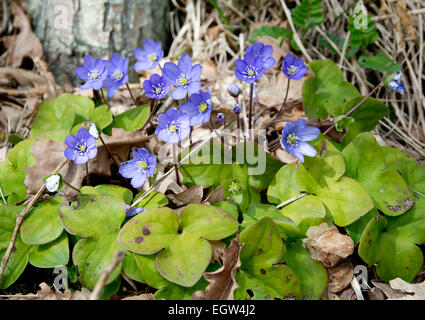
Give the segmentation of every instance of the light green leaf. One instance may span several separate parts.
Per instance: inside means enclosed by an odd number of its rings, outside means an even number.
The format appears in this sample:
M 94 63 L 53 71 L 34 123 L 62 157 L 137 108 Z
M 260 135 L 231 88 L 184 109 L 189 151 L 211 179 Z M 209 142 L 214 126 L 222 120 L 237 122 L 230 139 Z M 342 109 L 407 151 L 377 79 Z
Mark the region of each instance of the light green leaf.
M 373 70 L 377 70 L 383 72 L 392 73 L 396 73 L 401 71 L 401 69 L 400 65 L 395 62 L 395 61 L 391 59 L 384 53 L 379 53 L 375 55 L 367 57 L 363 55 L 358 59 L 359 65 L 364 68 L 368 68 Z
M 360 241 L 359 254 L 362 259 L 371 266 L 377 264 L 377 273 L 382 280 L 387 281 L 394 279 L 398 277 L 406 281 L 411 282 L 420 270 L 423 264 L 423 255 L 418 245 L 425 242 L 425 199 L 420 197 L 412 208 L 404 214 L 396 217 L 391 217 L 377 216 L 371 219 L 363 233 Z
M 207 240 L 218 240 L 229 236 L 237 231 L 238 223 L 234 218 L 224 211 L 218 208 L 197 204 L 189 204 L 179 217 L 175 212 L 168 208 L 148 208 L 141 214 L 134 217 L 121 229 L 118 239 L 121 245 L 132 252 L 148 255 L 161 251 L 156 258 L 157 269 L 162 276 L 172 282 L 185 287 L 191 287 L 199 280 L 209 263 L 212 254 L 211 247 Z M 178 232 L 180 224 L 182 232 Z
M 131 204 L 133 198 L 133 194 L 132 191 L 126 188 L 116 185 L 98 185 L 95 187 L 85 186 L 80 190 L 81 194 L 97 194 L 108 195 L 117 197 L 121 199 L 127 204 Z
M 28 261 L 28 257 L 31 247 L 22 242 L 19 233 L 15 243 L 15 246 L 10 255 L 9 260 L 4 272 L 0 289 L 5 289 L 11 285 L 17 280 L 24 270 Z M 16 219 L 17 215 L 23 210 L 23 206 L 8 206 L 0 205 L 0 261 L 4 256 L 11 239 L 13 231 L 15 227 Z
M 29 262 L 34 266 L 41 268 L 53 268 L 59 266 L 66 266 L 69 261 L 69 253 L 68 236 L 64 231 L 61 236 L 52 242 L 42 245 L 34 247 L 31 251 L 29 257 Z
M 117 241 L 117 236 L 120 229 L 121 225 L 125 218 L 125 204 L 120 198 L 106 195 L 79 195 L 76 201 L 69 206 L 66 203 L 59 208 L 59 214 L 65 229 L 70 233 L 83 238 L 75 245 L 72 255 L 74 264 L 78 265 L 80 273 L 80 282 L 89 289 L 93 289 L 103 271 L 111 262 L 117 250 L 122 250 Z M 120 273 L 121 267 L 117 267 L 110 276 L 107 283 L 111 283 Z
M 167 205 L 168 203 L 168 198 L 163 194 L 155 191 L 151 191 L 148 195 L 137 204 L 136 207 L 150 208 L 151 207 L 162 207 Z M 138 194 L 135 197 L 133 202 L 137 201 L 139 197 L 144 193 L 142 192 Z
M 234 293 L 235 299 L 248 299 L 259 300 L 282 299 L 292 297 L 301 298 L 301 292 L 300 286 L 296 277 L 292 270 L 287 265 L 274 265 L 281 260 L 283 252 L 283 243 L 277 227 L 274 223 L 271 218 L 266 217 L 245 229 L 240 235 L 240 241 L 245 244 L 241 251 L 240 257 L 241 261 L 241 266 L 236 275 L 236 281 L 239 286 Z M 254 294 L 251 298 L 249 294 L 249 291 Z
M 312 195 L 308 195 L 299 199 L 280 209 L 280 213 L 286 217 L 290 218 L 298 226 L 304 219 L 309 218 L 324 218 L 326 215 L 326 210 L 321 201 L 318 197 Z
M 292 269 L 300 284 L 303 300 L 316 300 L 320 298 L 327 284 L 328 276 L 325 268 L 317 261 L 312 259 L 308 250 L 304 248 L 301 241 L 294 242 L 289 242 L 285 243 L 285 248 L 282 261 L 286 263 L 286 265 Z
M 58 208 L 66 199 L 60 196 L 50 197 L 49 201 L 42 202 L 33 208 L 28 216 L 24 221 L 21 227 L 21 237 L 24 242 L 30 245 L 41 245 L 46 244 L 58 238 L 62 234 L 63 228 L 58 213 Z
M 102 105 L 94 109 L 93 115 L 90 120 L 97 123 L 99 125 L 100 129 L 103 129 L 108 126 L 113 122 L 113 117 L 111 112 L 109 108 L 105 105 Z
M 402 214 L 411 208 L 415 202 L 406 183 L 403 179 L 397 172 L 389 170 L 385 170 L 386 166 L 384 152 L 373 136 L 368 133 L 362 133 L 355 138 L 343 151 L 347 166 L 347 170 L 346 175 L 357 180 L 368 192 L 374 200 L 378 209 L 387 215 L 394 216 Z
M 138 130 L 142 128 L 148 119 L 150 112 L 150 108 L 149 104 L 147 104 L 142 106 L 131 109 L 125 112 L 120 114 L 114 118 L 112 125 L 113 128 L 122 128 L 128 131 Z

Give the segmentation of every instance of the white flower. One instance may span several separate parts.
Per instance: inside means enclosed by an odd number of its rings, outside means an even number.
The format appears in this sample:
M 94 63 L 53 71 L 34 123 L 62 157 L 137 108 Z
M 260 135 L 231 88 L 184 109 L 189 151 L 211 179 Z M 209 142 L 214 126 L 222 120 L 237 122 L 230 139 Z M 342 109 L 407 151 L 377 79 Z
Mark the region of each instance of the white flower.
M 99 137 L 99 133 L 97 129 L 96 124 L 93 123 L 93 125 L 92 123 L 89 129 L 89 133 L 96 139 L 100 138 Z
M 58 190 L 60 183 L 61 178 L 60 175 L 56 174 L 57 175 L 53 175 L 45 179 L 44 184 L 45 182 L 46 189 L 50 192 L 54 192 Z

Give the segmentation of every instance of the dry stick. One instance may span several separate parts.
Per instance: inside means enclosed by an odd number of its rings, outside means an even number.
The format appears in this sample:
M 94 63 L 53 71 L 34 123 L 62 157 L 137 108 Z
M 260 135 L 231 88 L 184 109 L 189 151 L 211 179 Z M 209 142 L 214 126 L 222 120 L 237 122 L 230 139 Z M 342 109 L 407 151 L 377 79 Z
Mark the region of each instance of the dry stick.
M 299 199 L 309 194 L 307 193 L 302 193 L 292 198 L 287 200 L 288 201 L 283 202 L 275 207 L 278 209 L 279 209 Z
M 150 115 L 148 119 L 140 131 L 143 132 L 146 128 L 149 123 L 150 123 L 152 118 L 155 113 L 159 100 L 157 99 L 153 100 L 151 102 L 152 109 Z
M 135 106 L 137 107 L 137 103 L 131 91 L 128 83 L 126 83 L 126 86 L 130 94 L 132 100 Z
M 19 215 L 16 218 L 16 222 L 14 230 L 12 236 L 5 254 L 2 260 L 0 267 L 0 284 L 1 286 L 2 279 L 8 262 L 11 254 L 15 245 L 15 242 L 18 235 L 19 230 L 26 216 L 27 216 L 31 209 L 41 196 L 46 188 L 44 182 L 43 185 L 32 199 Z M 57 174 L 65 165 L 69 161 L 65 158 L 56 168 L 53 174 Z
M 373 94 L 377 91 L 377 90 L 382 84 L 380 83 L 367 95 L 355 106 L 346 113 L 345 116 L 348 116 L 357 109 Z M 334 127 L 335 129 L 335 124 L 334 122 L 323 134 L 323 136 L 327 135 Z
M 286 105 L 288 94 L 289 94 L 290 82 L 291 79 L 288 78 L 287 86 L 286 91 L 285 97 L 280 109 L 277 114 L 276 117 L 279 117 L 280 115 L 283 111 Z
M 2 199 L 5 204 L 6 206 L 7 204 L 7 202 L 4 196 L 1 186 L 0 187 L 0 192 Z
M 118 264 L 122 262 L 125 256 L 125 252 L 121 250 L 117 250 L 112 261 L 105 269 L 96 284 L 90 296 L 89 300 L 99 300 L 101 292 L 105 285 L 110 275 L 115 269 L 118 265 Z

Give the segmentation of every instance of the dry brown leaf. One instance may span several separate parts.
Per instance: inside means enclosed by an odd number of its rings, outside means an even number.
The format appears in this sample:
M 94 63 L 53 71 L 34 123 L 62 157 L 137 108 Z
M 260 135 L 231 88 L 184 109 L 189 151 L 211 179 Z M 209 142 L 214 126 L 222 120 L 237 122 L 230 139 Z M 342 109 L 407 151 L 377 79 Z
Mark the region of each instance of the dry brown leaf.
M 288 164 L 293 163 L 295 163 L 299 160 L 294 156 L 292 155 L 280 148 L 278 148 L 275 152 L 275 156 L 281 161 Z
M 223 255 L 226 248 L 226 244 L 223 242 L 219 240 L 209 240 L 212 250 L 212 256 L 210 261 L 212 261 L 210 263 L 218 262 L 221 266 L 221 260 Z
M 220 75 L 218 72 L 216 64 L 211 60 L 209 59 L 200 63 L 202 67 L 202 71 L 201 80 L 205 80 L 209 82 L 214 82 L 220 79 Z
M 348 288 L 344 290 L 339 294 L 340 299 L 343 300 L 357 300 L 356 294 L 352 288 Z
M 211 191 L 206 198 L 203 203 L 212 203 L 219 202 L 224 200 L 224 190 L 220 185 L 219 187 Z
M 222 27 L 218 25 L 217 26 L 211 27 L 207 29 L 207 35 L 210 42 L 216 41 L 219 37 L 220 34 L 224 31 Z
M 89 300 L 90 291 L 84 288 L 83 287 L 82 291 L 78 290 L 72 292 L 68 289 L 63 292 L 57 291 L 53 292 L 47 284 L 43 282 L 40 285 L 41 290 L 40 290 L 35 294 L 19 295 L 10 296 L 9 299 L 12 300 Z
M 127 297 L 121 300 L 156 300 L 155 296 L 153 294 L 149 293 L 150 294 L 139 294 L 141 295 Z
M 327 268 L 328 278 L 328 283 L 327 287 L 329 291 L 333 293 L 337 293 L 341 291 L 349 286 L 353 278 L 354 272 L 352 262 L 347 259 L 340 263 L 336 266 L 331 268 Z
M 41 43 L 37 37 L 32 31 L 29 17 L 26 16 L 20 5 L 16 2 L 12 2 L 10 7 L 11 13 L 14 17 L 13 22 L 13 26 L 20 31 L 17 35 L 7 36 L 3 38 L 3 43 L 6 48 L 8 48 L 8 60 L 9 64 L 15 67 L 21 66 L 24 58 L 28 57 L 32 59 L 37 57 L 41 58 L 43 54 L 43 48 Z
M 310 252 L 311 257 L 321 262 L 326 268 L 330 268 L 336 266 L 340 261 L 353 253 L 354 249 L 354 243 L 349 236 L 341 234 L 335 226 L 330 227 L 325 223 L 320 224 L 322 225 L 311 227 L 307 232 L 307 239 L 303 240 L 303 242 Z
M 28 194 L 35 194 L 42 186 L 44 177 L 52 173 L 64 157 L 64 151 L 66 147 L 65 143 L 48 140 L 37 141 L 31 146 L 31 151 L 36 160 L 36 165 L 25 169 L 27 173 L 25 180 Z M 128 132 L 122 129 L 113 128 L 111 137 L 103 135 L 103 139 L 119 162 L 126 161 L 129 150 L 132 147 L 142 146 L 149 138 L 138 131 Z M 88 162 L 89 175 L 93 175 L 107 177 L 111 177 L 111 165 L 112 161 L 107 151 L 101 142 L 97 140 L 98 153 L 96 157 Z M 77 189 L 82 187 L 86 174 L 84 165 L 77 165 L 72 162 L 68 162 L 61 171 L 65 180 Z M 63 193 L 67 196 L 73 196 L 77 194 L 76 191 L 64 185 L 62 189 Z
M 393 297 L 388 300 L 425 300 L 425 282 L 413 284 L 405 281 L 400 278 L 397 278 L 390 281 L 389 284 L 392 289 L 396 290 L 402 294 L 402 296 L 400 297 Z
M 167 196 L 170 200 L 174 202 L 176 205 L 181 206 L 193 203 L 201 203 L 203 196 L 203 190 L 202 186 L 200 186 L 196 185 L 189 188 L 180 193 L 176 194 L 171 194 Z
M 371 290 L 368 294 L 368 299 L 371 300 L 385 300 L 385 297 L 383 291 L 376 287 L 375 287 L 371 289 Z
M 236 270 L 241 266 L 240 255 L 240 251 L 244 244 L 238 243 L 237 239 L 232 239 L 230 246 L 224 251 L 222 259 L 223 261 L 223 266 L 215 272 L 208 273 L 204 273 L 204 278 L 210 283 L 204 291 L 197 291 L 192 296 L 192 300 L 234 300 L 233 296 L 234 290 L 238 288 L 235 278 Z
M 403 294 L 398 290 L 396 290 L 390 287 L 391 286 L 387 283 L 371 280 L 373 281 L 371 281 L 374 286 L 382 291 L 383 293 L 388 299 L 397 298 L 403 297 Z

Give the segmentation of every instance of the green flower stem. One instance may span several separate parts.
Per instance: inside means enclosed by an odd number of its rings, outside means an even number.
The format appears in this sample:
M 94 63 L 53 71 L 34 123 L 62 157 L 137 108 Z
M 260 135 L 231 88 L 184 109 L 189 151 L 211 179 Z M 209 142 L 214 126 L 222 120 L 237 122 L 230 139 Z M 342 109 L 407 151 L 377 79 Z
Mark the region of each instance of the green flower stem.
M 62 178 L 63 183 L 67 186 L 75 191 L 80 192 L 80 189 L 77 188 L 73 186 L 65 180 L 63 179 Z
M 127 82 L 126 85 L 126 86 L 130 94 L 132 100 L 135 106 L 137 107 L 137 103 L 132 93 L 128 84 Z
M 280 115 L 283 111 L 286 105 L 287 99 L 289 93 L 290 83 L 291 79 L 288 78 L 287 86 L 286 91 L 285 97 L 280 109 L 277 114 L 276 117 L 279 117 Z
M 32 208 L 45 191 L 46 187 L 44 182 L 42 186 L 36 194 L 23 210 L 16 218 L 16 222 L 14 230 L 12 234 L 12 237 L 10 241 L 7 249 L 1 263 L 0 268 L 0 285 L 9 260 L 10 256 L 15 245 L 16 239 L 18 235 L 21 226 L 25 218 L 28 214 Z M 68 159 L 65 158 L 62 162 L 58 165 L 53 174 L 58 174 L 61 169 L 68 163 Z
M 370 97 L 382 86 L 382 83 L 380 83 L 366 96 L 355 106 L 346 113 L 345 116 L 348 116 L 356 110 Z M 335 124 L 334 122 L 323 134 L 323 136 L 326 136 L 334 127 L 335 129 Z

